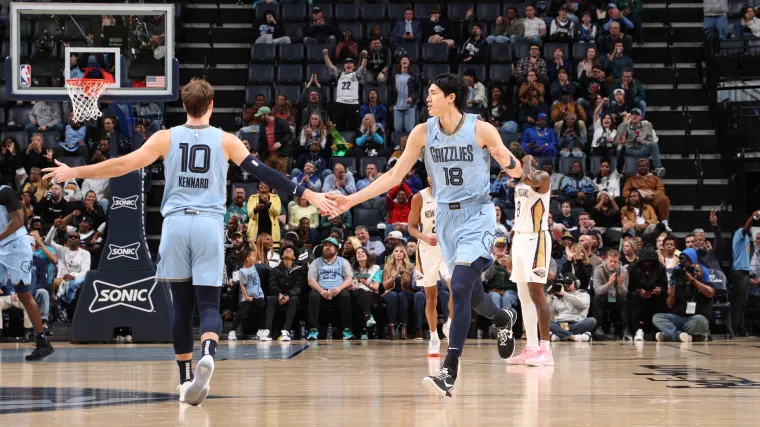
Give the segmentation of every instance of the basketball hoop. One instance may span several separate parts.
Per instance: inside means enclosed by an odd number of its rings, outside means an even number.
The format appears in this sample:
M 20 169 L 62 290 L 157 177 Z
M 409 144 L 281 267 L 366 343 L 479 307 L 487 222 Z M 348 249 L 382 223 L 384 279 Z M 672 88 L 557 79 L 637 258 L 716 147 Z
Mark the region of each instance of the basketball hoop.
M 94 69 L 86 68 L 84 77 L 80 79 L 67 79 L 66 85 L 72 104 L 72 108 L 75 122 L 82 122 L 100 117 L 102 114 L 98 107 L 98 100 L 101 95 L 107 86 L 114 83 L 113 76 L 109 73 L 102 69 Z M 98 70 L 103 78 L 99 79 L 87 78 L 93 70 Z

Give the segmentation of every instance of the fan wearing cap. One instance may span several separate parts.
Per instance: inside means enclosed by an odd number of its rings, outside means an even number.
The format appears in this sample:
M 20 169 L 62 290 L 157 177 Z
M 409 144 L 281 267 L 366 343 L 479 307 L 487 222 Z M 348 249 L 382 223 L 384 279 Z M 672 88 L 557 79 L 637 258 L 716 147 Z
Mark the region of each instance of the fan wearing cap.
M 272 168 L 277 170 L 283 174 L 287 174 L 287 159 L 291 154 L 293 150 L 294 136 L 288 121 L 275 116 L 269 107 L 263 105 L 254 116 L 262 119 L 262 125 L 259 134 L 259 147 L 266 153 L 261 153 L 262 157 L 266 156 L 264 163 Z
M 352 298 L 349 290 L 353 283 L 353 275 L 352 268 L 349 262 L 338 255 L 339 245 L 338 241 L 331 236 L 322 241 L 323 246 L 321 256 L 311 263 L 308 270 L 308 284 L 310 288 L 308 303 L 308 325 L 309 329 L 308 340 L 317 340 L 319 336 L 318 330 L 320 305 L 325 304 L 339 303 L 343 327 L 343 339 L 348 340 L 355 338 L 352 331 Z
M 643 84 L 638 80 L 633 77 L 634 70 L 630 68 L 623 70 L 622 77 L 613 84 L 610 89 L 616 93 L 621 88 L 624 92 L 624 98 L 627 111 L 635 107 L 641 109 L 643 118 L 646 114 L 646 93 Z
M 535 126 L 527 128 L 523 133 L 520 140 L 521 148 L 527 154 L 542 157 L 556 157 L 557 153 L 557 139 L 553 128 L 547 126 L 548 116 L 543 112 L 538 114 Z
M 330 58 L 328 49 L 323 49 L 323 54 L 326 65 L 337 81 L 336 85 L 335 100 L 331 113 L 333 119 L 334 127 L 340 130 L 354 130 L 359 128 L 360 85 L 365 75 L 368 53 L 364 49 L 360 54 L 361 64 L 357 70 L 354 58 L 346 58 L 343 62 L 343 68 L 341 72 L 332 62 Z
M 628 122 L 621 124 L 618 128 L 618 134 L 620 139 L 620 143 L 625 145 L 625 156 L 641 158 L 651 157 L 655 170 L 655 175 L 661 178 L 665 176 L 665 168 L 662 167 L 658 139 L 651 123 L 647 121 L 642 121 L 642 113 L 637 107 L 631 110 Z M 624 161 L 624 158 L 619 158 L 618 161 Z

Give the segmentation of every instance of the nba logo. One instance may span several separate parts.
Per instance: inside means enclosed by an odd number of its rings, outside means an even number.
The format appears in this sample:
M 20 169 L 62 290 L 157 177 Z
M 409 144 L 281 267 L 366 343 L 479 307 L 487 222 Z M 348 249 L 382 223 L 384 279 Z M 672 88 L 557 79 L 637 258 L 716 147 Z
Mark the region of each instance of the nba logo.
M 22 64 L 20 67 L 20 87 L 24 88 L 28 88 L 32 86 L 31 71 L 31 66 L 27 64 Z

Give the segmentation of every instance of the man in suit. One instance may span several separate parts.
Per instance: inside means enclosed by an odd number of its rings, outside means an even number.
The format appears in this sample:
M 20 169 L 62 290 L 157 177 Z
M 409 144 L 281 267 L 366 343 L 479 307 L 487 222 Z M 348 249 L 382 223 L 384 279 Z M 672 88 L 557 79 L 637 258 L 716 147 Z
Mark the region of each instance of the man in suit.
M 422 35 L 420 22 L 414 18 L 414 10 L 410 7 L 404 10 L 404 19 L 397 20 L 392 32 L 392 38 L 395 45 L 414 43 L 419 45 L 422 41 Z

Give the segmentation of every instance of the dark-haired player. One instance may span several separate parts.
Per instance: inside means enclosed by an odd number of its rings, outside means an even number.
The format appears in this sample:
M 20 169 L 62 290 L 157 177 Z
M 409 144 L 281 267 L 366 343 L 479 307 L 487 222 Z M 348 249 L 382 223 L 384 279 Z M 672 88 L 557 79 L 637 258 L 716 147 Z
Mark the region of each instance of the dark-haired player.
M 453 74 L 442 74 L 432 79 L 427 100 L 428 111 L 431 117 L 427 122 L 416 126 L 408 137 L 406 148 L 394 167 L 366 188 L 350 196 L 330 195 L 337 202 L 341 211 L 386 192 L 401 182 L 423 150 L 427 171 L 433 182 L 433 196 L 438 205 L 435 219 L 439 243 L 448 267 L 452 273 L 451 286 L 454 314 L 450 331 L 448 353 L 439 373 L 423 379 L 423 385 L 437 394 L 450 397 L 458 372 L 458 364 L 470 322 L 471 309 L 492 320 L 498 331 L 497 343 L 500 356 L 505 359 L 511 357 L 514 351 L 512 328 L 516 318 L 514 310 L 499 310 L 485 294 L 480 277 L 483 271 L 492 263 L 491 252 L 496 222 L 494 206 L 490 200 L 490 160 L 491 154 L 504 167 L 509 175 L 516 178 L 521 176 L 522 167 L 503 144 L 497 130 L 488 123 L 478 120 L 476 115 L 463 113 L 470 89 L 462 78 Z
M 181 96 L 187 115 L 187 124 L 156 132 L 140 149 L 121 157 L 86 166 L 70 168 L 56 160 L 57 167 L 45 169 L 46 177 L 54 177 L 60 183 L 76 178 L 106 178 L 120 176 L 151 164 L 160 157 L 164 159 L 166 182 L 161 209 L 164 217 L 156 278 L 171 286 L 173 305 L 172 338 L 180 376 L 180 401 L 197 406 L 207 397 L 214 368 L 214 359 L 222 321 L 219 313 L 220 295 L 224 262 L 224 219 L 226 198 L 226 178 L 229 159 L 245 171 L 279 191 L 307 199 L 323 213 L 334 213 L 334 203 L 324 197 L 290 181 L 287 177 L 259 162 L 237 137 L 209 125 L 213 107 L 214 88 L 206 81 L 194 79 L 182 88 Z M 194 377 L 192 371 L 193 335 L 192 324 L 196 303 L 200 314 L 201 354 Z

